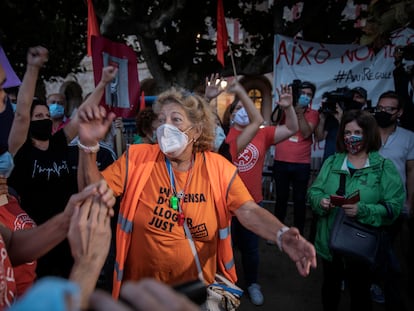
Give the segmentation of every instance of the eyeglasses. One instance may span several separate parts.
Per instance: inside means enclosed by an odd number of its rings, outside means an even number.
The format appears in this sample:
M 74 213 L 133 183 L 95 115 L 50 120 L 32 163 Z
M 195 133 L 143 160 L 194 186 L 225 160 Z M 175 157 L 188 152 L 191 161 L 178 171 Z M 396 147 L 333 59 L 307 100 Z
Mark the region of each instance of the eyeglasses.
M 391 114 L 397 110 L 399 109 L 396 107 L 390 107 L 376 106 L 375 108 L 375 112 L 379 112 L 383 111 L 387 113 L 391 113 Z

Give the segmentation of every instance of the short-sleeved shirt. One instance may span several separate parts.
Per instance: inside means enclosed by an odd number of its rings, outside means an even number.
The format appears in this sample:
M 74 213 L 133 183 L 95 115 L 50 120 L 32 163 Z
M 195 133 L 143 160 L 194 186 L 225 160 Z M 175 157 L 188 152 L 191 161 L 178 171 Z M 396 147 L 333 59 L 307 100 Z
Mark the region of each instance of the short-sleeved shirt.
M 266 152 L 273 143 L 274 145 L 274 139 L 276 130 L 276 126 L 267 126 L 269 127 L 260 128 L 255 136 L 242 152 L 237 155 L 237 137 L 243 132 L 233 128 L 231 128 L 226 138 L 226 142 L 230 145 L 230 153 L 232 157 L 233 164 L 237 166 L 239 171 L 239 175 L 247 187 L 252 196 L 257 203 L 263 201 L 262 184 L 262 175 Z
M 8 139 L 10 131 L 14 118 L 14 114 L 13 109 L 9 101 L 6 101 L 5 108 L 4 112 L 0 112 L 0 154 L 8 150 Z
M 401 177 L 403 184 L 406 185 L 406 162 L 414 159 L 414 132 L 405 129 L 397 126 L 395 130 L 388 138 L 384 145 L 380 148 L 379 153 L 385 158 L 389 159 L 393 162 L 397 169 Z
M 41 150 L 33 146 L 29 137 L 20 149 L 19 149 L 14 158 L 15 166 L 13 171 L 8 180 L 9 185 L 16 190 L 21 200 L 21 208 L 34 220 L 37 225 L 40 225 L 57 214 L 63 211 L 71 195 L 77 192 L 77 183 L 69 166 L 68 157 L 68 145 L 66 137 L 62 129 L 50 137 L 48 150 Z M 64 277 L 68 277 L 73 264 L 73 260 L 68 241 L 64 240 L 38 260 L 37 271 L 38 277 L 49 275 L 54 275 Z
M 32 219 L 21 209 L 18 202 L 16 198 L 12 196 L 8 196 L 8 202 L 6 205 L 0 206 L 0 222 L 4 224 L 8 228 L 12 231 L 24 230 L 35 227 L 36 225 Z M 14 267 L 14 274 L 16 285 L 17 293 L 16 291 L 17 297 L 22 296 L 25 292 L 33 283 L 36 277 L 36 261 L 18 265 Z
M 164 282 L 170 284 L 196 279 L 198 273 L 194 258 L 189 242 L 185 237 L 184 227 L 178 224 L 179 212 L 170 207 L 170 200 L 173 194 L 171 183 L 164 159 L 164 156 L 160 153 L 149 178 L 140 196 L 134 219 L 130 246 L 125 265 L 124 280 L 138 280 L 144 277 L 152 277 Z M 207 282 L 212 282 L 216 273 L 217 259 L 217 236 L 218 224 L 212 190 L 203 156 L 197 153 L 191 173 L 174 170 L 176 188 L 176 192 L 183 190 L 185 194 L 181 202 L 183 213 L 196 246 L 198 255 L 200 259 L 204 277 Z M 230 187 L 227 199 L 227 206 L 230 212 L 234 211 L 252 198 L 240 178 L 236 176 Z M 123 192 L 123 185 L 113 178 L 113 169 L 122 174 L 126 174 L 125 165 L 118 161 L 116 165 L 108 167 L 102 174 L 113 191 L 117 193 Z
M 275 148 L 275 153 L 274 160 L 292 163 L 304 163 L 309 164 L 311 161 L 311 148 L 313 141 L 311 134 L 308 138 L 304 138 L 301 132 L 299 131 L 287 139 L 283 141 L 278 143 Z M 319 114 L 317 110 L 307 109 L 304 114 L 304 118 L 305 118 L 307 122 L 312 124 L 316 127 L 319 121 Z
M 9 258 L 8 255 L 5 243 L 2 236 L 0 234 L 0 253 L 1 257 L 0 270 L 0 310 L 6 309 L 12 305 L 16 298 L 17 293 L 14 275 L 14 271 Z

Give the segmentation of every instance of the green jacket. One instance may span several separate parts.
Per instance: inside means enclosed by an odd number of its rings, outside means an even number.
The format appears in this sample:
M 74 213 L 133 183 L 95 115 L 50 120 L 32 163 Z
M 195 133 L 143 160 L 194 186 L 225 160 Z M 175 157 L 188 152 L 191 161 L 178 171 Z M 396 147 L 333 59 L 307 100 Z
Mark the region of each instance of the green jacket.
M 403 206 L 405 198 L 405 194 L 402 182 L 399 174 L 394 165 L 391 161 L 380 156 L 378 152 L 371 152 L 368 157 L 367 166 L 357 171 L 351 176 L 346 164 L 347 158 L 345 153 L 338 153 L 331 156 L 325 161 L 317 177 L 311 186 L 308 191 L 308 199 L 313 211 L 318 217 L 317 230 L 315 240 L 315 247 L 318 254 L 323 258 L 327 260 L 332 260 L 332 256 L 329 249 L 329 244 L 330 232 L 339 206 L 329 210 L 323 209 L 320 204 L 321 199 L 328 198 L 331 194 L 335 194 L 338 189 L 341 174 L 346 174 L 346 182 L 345 191 L 347 195 L 359 189 L 360 193 L 360 201 L 358 204 L 358 210 L 356 218 L 359 222 L 372 225 L 376 227 L 390 225 L 399 216 Z

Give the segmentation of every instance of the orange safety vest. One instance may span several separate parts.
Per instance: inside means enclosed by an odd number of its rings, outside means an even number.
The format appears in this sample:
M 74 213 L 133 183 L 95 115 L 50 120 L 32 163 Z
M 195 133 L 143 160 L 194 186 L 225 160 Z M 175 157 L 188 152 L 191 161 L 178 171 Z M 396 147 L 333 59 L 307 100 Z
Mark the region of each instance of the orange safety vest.
M 116 233 L 116 256 L 114 270 L 113 287 L 112 294 L 115 299 L 118 298 L 123 277 L 124 267 L 131 241 L 131 233 L 133 229 L 133 221 L 140 196 L 147 181 L 153 169 L 156 160 L 160 151 L 158 145 L 145 145 L 130 145 L 126 153 L 127 168 L 126 171 L 127 178 L 124 189 L 123 197 L 121 201 Z M 218 267 L 217 270 L 233 283 L 237 283 L 237 278 L 231 241 L 231 231 L 230 227 L 232 215 L 226 206 L 227 195 L 231 184 L 237 173 L 237 168 L 221 156 L 213 152 L 204 152 L 202 154 L 205 160 L 208 174 L 213 192 L 219 228 L 218 236 L 217 263 Z

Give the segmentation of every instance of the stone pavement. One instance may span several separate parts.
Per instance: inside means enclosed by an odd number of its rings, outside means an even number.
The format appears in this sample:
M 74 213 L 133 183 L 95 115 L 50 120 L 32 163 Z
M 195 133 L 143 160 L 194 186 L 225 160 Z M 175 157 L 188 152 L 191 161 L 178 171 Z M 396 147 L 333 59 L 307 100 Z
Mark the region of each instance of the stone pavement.
M 305 278 L 301 277 L 297 272 L 295 264 L 290 260 L 286 254 L 282 254 L 276 246 L 267 245 L 265 241 L 261 239 L 260 244 L 260 258 L 259 279 L 265 299 L 264 305 L 260 306 L 255 306 L 249 302 L 246 291 L 242 298 L 242 302 L 239 311 L 258 310 L 267 311 L 267 310 L 300 311 L 318 311 L 322 310 L 320 298 L 320 292 L 322 276 L 322 270 L 321 266 L 311 272 L 309 276 Z M 406 284 L 408 280 L 404 279 L 404 295 L 407 305 L 407 310 L 414 310 L 414 295 L 409 296 Z M 349 311 L 349 297 L 346 288 L 343 292 L 340 307 L 338 311 Z M 374 303 L 374 311 L 381 311 L 385 310 L 384 305 Z M 243 273 L 238 269 L 239 284 L 243 289 Z M 235 255 L 236 265 L 240 267 L 240 255 L 236 250 Z M 307 228 L 309 227 L 310 219 L 309 215 L 307 223 Z M 286 222 L 289 226 L 289 215 Z

